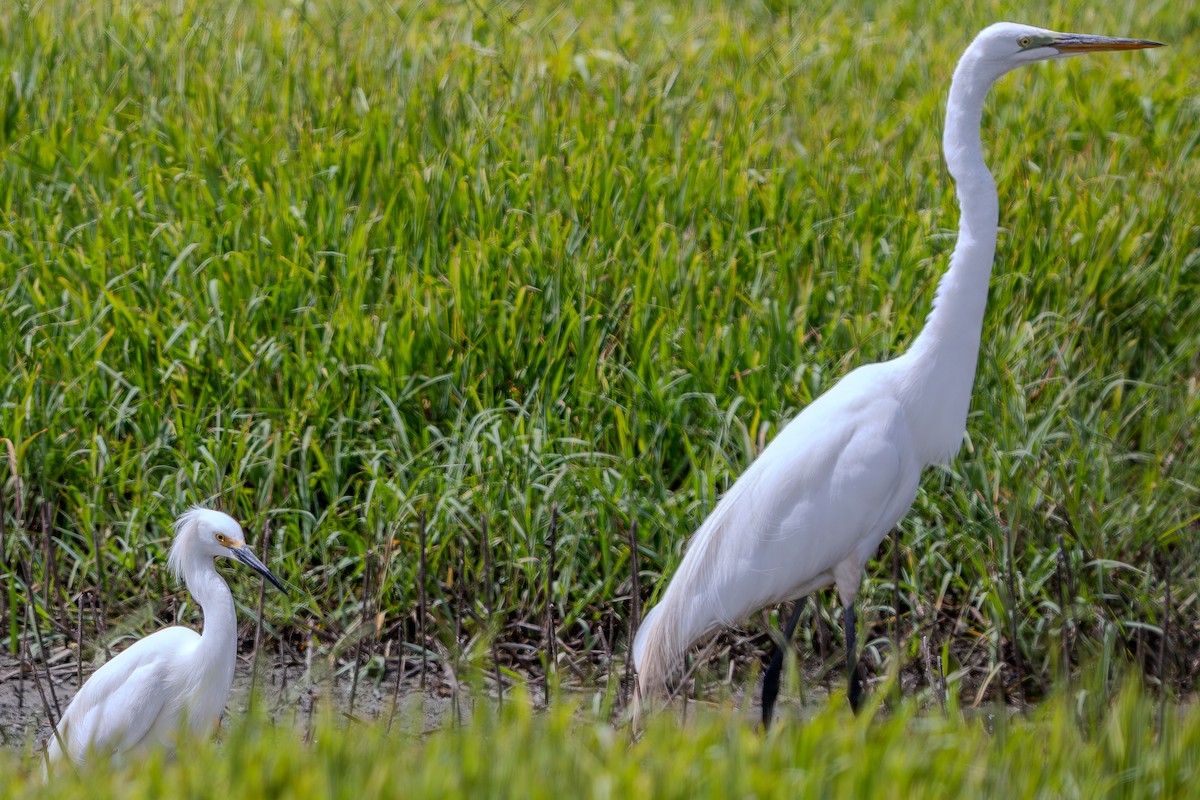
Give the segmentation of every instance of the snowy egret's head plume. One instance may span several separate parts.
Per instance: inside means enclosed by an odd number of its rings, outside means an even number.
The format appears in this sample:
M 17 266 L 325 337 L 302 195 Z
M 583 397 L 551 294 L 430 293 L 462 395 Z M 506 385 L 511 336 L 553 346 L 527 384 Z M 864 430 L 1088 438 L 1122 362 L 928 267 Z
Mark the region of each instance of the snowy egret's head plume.
M 1159 47 L 1161 43 L 1150 41 L 1083 34 L 1063 33 L 1027 25 L 1007 22 L 1001 22 L 989 26 L 979 33 L 968 52 L 973 52 L 978 67 L 994 79 L 1015 68 L 1030 62 L 1075 56 L 1090 52 L 1141 49 Z
M 260 573 L 281 591 L 286 592 L 286 588 L 253 553 L 245 543 L 242 529 L 238 522 L 225 513 L 199 507 L 193 507 L 176 521 L 174 539 L 168 561 L 169 568 L 177 578 L 182 579 L 186 576 L 189 565 L 204 559 L 214 559 L 218 557 L 231 557 Z
M 183 581 L 204 614 L 203 636 L 182 625 L 169 626 L 144 637 L 105 663 L 84 683 L 59 720 L 46 747 L 45 778 L 49 778 L 50 766 L 65 759 L 80 765 L 94 756 L 119 762 L 156 746 L 174 750 L 175 738 L 185 723 L 194 735 L 211 734 L 219 722 L 233 682 L 238 641 L 235 605 L 231 590 L 215 569 L 216 557 L 233 557 L 261 574 L 283 592 L 285 588 L 246 546 L 241 525 L 224 513 L 194 506 L 178 519 L 168 562 L 171 571 Z

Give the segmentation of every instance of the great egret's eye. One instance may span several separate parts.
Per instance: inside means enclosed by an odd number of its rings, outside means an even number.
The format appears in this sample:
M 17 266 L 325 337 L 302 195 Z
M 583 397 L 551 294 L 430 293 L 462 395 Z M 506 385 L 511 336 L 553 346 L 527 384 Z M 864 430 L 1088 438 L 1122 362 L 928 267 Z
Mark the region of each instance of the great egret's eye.
M 1019 46 L 1024 49 L 1030 47 L 1033 42 L 1031 37 L 1027 36 L 1022 36 L 1018 41 Z

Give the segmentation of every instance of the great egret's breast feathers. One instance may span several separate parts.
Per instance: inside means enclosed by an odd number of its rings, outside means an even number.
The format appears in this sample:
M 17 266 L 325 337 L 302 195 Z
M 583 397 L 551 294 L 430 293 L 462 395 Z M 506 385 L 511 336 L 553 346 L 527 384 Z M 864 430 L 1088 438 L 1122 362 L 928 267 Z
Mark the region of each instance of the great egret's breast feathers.
M 907 418 L 891 390 L 893 366 L 878 364 L 857 369 L 807 408 L 780 433 L 729 490 L 693 538 L 660 603 L 647 617 L 634 644 L 634 657 L 643 686 L 661 683 L 677 668 L 689 644 L 720 626 L 735 624 L 757 608 L 804 594 L 833 580 L 833 569 L 846 559 L 865 559 L 911 502 L 919 469 L 914 464 Z

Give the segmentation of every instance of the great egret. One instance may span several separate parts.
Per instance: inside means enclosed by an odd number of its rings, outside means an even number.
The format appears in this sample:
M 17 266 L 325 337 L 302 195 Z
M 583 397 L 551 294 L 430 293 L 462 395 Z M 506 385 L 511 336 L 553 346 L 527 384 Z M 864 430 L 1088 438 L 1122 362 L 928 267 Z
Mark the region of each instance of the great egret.
M 286 593 L 284 586 L 245 544 L 242 529 L 236 520 L 219 511 L 193 507 L 176 521 L 174 541 L 167 561 L 176 579 L 182 578 L 204 613 L 203 636 L 181 625 L 164 628 L 139 641 L 99 668 L 77 692 L 50 738 L 46 753 L 51 764 L 66 756 L 78 765 L 91 757 L 120 759 L 156 746 L 169 745 L 185 724 L 194 733 L 215 729 L 224 709 L 233 680 L 237 650 L 235 606 L 231 592 L 215 568 L 216 557 L 231 557 L 252 568 Z
M 1090 52 L 1158 47 L 1157 42 L 1063 33 L 1012 23 L 998 23 L 985 28 L 963 53 L 951 81 L 943 141 L 946 163 L 957 186 L 961 217 L 957 242 L 923 330 L 904 354 L 891 361 L 859 366 L 809 405 L 771 443 L 732 486 L 694 536 L 660 603 L 648 613 L 632 647 L 642 698 L 663 687 L 694 642 L 719 627 L 735 624 L 757 609 L 803 596 L 833 582 L 844 606 L 850 705 L 857 711 L 862 689 L 856 671 L 854 600 L 866 561 L 914 501 L 923 467 L 950 460 L 963 441 L 997 236 L 998 199 L 994 181 L 985 163 L 979 136 L 984 99 L 994 81 L 1020 65 Z M 763 680 L 763 725 L 769 726 L 782 658 L 777 655 Z M 803 604 L 798 602 L 783 639 L 789 640 Z

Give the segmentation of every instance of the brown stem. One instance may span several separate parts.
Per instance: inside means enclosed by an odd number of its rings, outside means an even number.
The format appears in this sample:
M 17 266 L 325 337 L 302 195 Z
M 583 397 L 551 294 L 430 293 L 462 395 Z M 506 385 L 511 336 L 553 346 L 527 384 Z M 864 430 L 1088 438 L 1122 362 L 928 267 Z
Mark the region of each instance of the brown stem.
M 426 648 L 426 518 L 424 509 L 419 512 L 418 530 L 419 538 L 418 589 L 418 640 L 421 651 L 421 662 L 420 685 L 422 694 L 426 688 L 427 655 Z
M 641 595 L 638 559 L 638 551 L 637 520 L 633 519 L 629 527 L 628 536 L 630 552 L 631 586 L 628 644 L 625 669 L 625 685 L 626 691 L 632 690 L 633 652 L 633 646 L 640 624 Z M 628 697 L 624 697 L 625 705 L 628 706 Z

